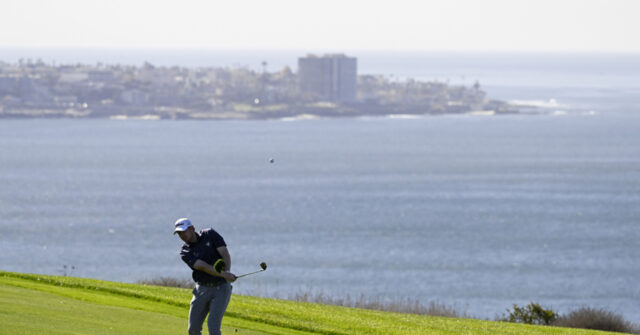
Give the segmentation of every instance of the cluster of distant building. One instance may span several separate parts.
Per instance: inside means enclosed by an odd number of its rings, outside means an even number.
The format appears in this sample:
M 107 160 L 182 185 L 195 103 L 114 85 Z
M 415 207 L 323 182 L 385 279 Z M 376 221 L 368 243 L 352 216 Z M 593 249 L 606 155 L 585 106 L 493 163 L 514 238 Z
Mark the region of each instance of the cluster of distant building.
M 287 67 L 277 72 L 255 71 L 244 68 L 204 68 L 156 67 L 146 62 L 142 67 L 118 65 L 49 65 L 42 62 L 21 61 L 17 64 L 0 63 L 0 117 L 124 117 L 215 119 L 227 118 L 248 119 L 276 118 L 303 115 L 331 117 L 376 114 L 414 114 L 457 113 L 489 109 L 496 112 L 510 112 L 506 104 L 487 100 L 477 84 L 473 87 L 451 86 L 444 83 L 409 81 L 403 82 L 391 81 L 383 76 L 358 75 L 357 59 L 343 54 L 328 54 L 323 56 L 309 55 L 298 59 L 297 74 Z

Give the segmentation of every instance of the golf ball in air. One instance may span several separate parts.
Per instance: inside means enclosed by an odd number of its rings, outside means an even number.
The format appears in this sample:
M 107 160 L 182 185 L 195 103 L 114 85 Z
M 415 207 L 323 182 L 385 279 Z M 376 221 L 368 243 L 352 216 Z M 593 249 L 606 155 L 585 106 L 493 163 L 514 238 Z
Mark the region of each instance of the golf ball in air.
M 269 163 L 273 163 L 276 161 L 272 158 L 270 158 L 269 161 Z

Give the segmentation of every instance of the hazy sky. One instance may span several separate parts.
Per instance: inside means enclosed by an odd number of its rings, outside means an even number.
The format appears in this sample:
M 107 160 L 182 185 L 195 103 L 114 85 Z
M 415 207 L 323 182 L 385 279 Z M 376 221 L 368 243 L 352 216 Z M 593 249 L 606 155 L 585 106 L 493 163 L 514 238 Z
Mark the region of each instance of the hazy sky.
M 191 0 L 173 1 L 157 0 L 1 0 L 0 5 L 0 47 L 26 46 L 33 47 L 144 47 L 212 48 L 287 49 L 306 49 L 332 51 L 369 49 L 384 50 L 479 50 L 640 51 L 640 0 L 510 0 L 384 1 L 366 0 L 362 1 L 336 0 L 311 1 L 297 0 Z

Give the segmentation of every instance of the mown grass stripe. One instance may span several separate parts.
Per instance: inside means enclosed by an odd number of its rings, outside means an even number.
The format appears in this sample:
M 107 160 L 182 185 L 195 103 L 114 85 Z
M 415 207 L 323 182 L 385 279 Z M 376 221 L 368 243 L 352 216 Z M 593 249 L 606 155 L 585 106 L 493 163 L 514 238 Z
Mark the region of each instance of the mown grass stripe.
M 96 291 L 114 294 L 157 302 L 163 303 L 179 307 L 189 307 L 189 303 L 182 302 L 163 298 L 147 294 L 144 294 L 121 289 L 114 288 L 103 286 L 91 285 L 83 284 L 79 282 L 64 281 L 59 279 L 60 277 L 41 275 L 26 274 L 6 272 L 0 271 L 0 274 L 6 277 L 11 277 L 34 281 L 45 284 L 71 288 L 75 288 L 92 291 Z

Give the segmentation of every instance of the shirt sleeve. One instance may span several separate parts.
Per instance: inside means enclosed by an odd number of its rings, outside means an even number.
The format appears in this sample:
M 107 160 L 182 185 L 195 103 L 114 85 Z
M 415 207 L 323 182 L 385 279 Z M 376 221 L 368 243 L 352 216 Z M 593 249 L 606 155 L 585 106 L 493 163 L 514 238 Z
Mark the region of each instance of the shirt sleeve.
M 181 258 L 189 267 L 193 269 L 193 267 L 197 259 L 192 251 L 187 248 L 183 247 L 180 253 Z

